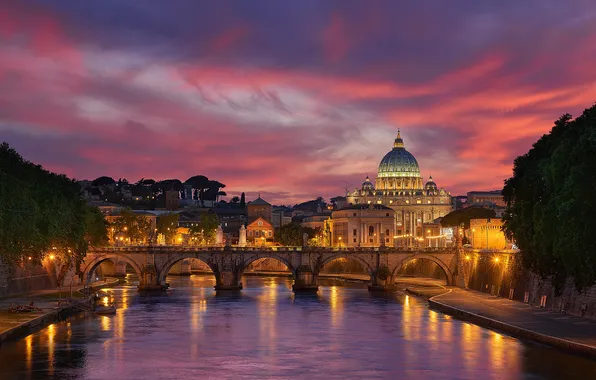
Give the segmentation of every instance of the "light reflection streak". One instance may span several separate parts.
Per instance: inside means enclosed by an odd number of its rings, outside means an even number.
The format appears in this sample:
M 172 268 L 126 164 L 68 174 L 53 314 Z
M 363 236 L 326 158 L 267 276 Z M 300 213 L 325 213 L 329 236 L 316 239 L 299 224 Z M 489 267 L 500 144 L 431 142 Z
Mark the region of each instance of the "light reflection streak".
M 333 285 L 330 289 L 330 295 L 331 317 L 332 327 L 335 328 L 340 327 L 342 319 L 343 313 L 343 303 L 339 294 L 337 286 Z
M 26 337 L 25 342 L 25 348 L 26 366 L 29 371 L 32 369 L 32 359 L 33 341 L 33 337 L 34 336 L 30 335 Z
M 54 324 L 50 324 L 47 329 L 48 344 L 48 371 L 49 375 L 53 375 L 54 373 L 54 361 L 55 341 L 56 331 L 55 326 Z

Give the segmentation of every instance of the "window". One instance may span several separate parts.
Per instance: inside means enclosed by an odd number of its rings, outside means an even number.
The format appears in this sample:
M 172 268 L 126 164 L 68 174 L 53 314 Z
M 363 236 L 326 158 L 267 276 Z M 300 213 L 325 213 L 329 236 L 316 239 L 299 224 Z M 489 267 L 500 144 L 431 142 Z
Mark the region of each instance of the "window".
M 268 236 L 271 237 L 272 236 L 272 232 L 270 231 L 268 231 Z
M 386 216 L 389 217 L 391 215 L 388 213 L 386 213 Z
M 417 204 L 421 204 L 423 202 L 419 199 L 417 199 Z
M 402 234 L 402 230 L 400 229 L 398 229 L 397 234 L 400 235 Z
M 357 241 L 357 239 L 355 238 L 353 238 L 353 243 L 356 243 Z
M 358 215 L 355 213 L 353 213 L 353 217 L 356 217 Z
M 373 243 L 373 239 L 371 239 L 373 238 L 369 239 L 369 243 Z
M 385 236 L 389 236 L 390 234 L 390 233 L 389 229 L 386 229 L 385 234 Z
M 374 234 L 374 228 L 373 226 L 369 226 L 369 236 L 373 236 Z
M 357 236 L 357 229 L 353 229 L 353 236 Z

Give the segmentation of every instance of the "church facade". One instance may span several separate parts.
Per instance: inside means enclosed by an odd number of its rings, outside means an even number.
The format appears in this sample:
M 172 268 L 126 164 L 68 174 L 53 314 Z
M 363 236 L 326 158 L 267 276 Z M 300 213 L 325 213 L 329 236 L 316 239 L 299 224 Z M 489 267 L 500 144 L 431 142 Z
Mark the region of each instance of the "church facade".
M 391 208 L 394 212 L 394 240 L 391 245 L 398 246 L 415 246 L 422 240 L 427 239 L 440 238 L 427 235 L 429 225 L 435 224 L 436 219 L 444 216 L 452 211 L 452 201 L 451 196 L 444 188 L 439 188 L 430 175 L 426 182 L 423 181 L 418 163 L 414 156 L 405 149 L 405 145 L 399 131 L 392 148 L 382 159 L 379 165 L 375 184 L 367 177 L 360 188 L 347 193 L 347 202 L 352 205 L 380 205 Z

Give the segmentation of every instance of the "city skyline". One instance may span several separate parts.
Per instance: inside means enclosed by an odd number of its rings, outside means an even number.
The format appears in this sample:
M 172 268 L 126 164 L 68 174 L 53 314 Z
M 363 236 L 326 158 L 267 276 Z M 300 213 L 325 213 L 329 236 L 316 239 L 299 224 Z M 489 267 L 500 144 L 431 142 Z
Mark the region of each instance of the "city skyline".
M 309 1 L 291 3 L 234 1 L 217 3 L 177 2 L 169 7 L 132 1 L 102 2 L 100 6 L 72 1 L 9 1 L 0 5 L 0 137 L 30 161 L 79 179 L 92 179 L 104 175 L 136 181 L 141 178 L 187 178 L 198 173 L 226 184 L 229 195 L 262 193 L 272 203 L 296 203 L 319 196 L 343 195 L 346 181 L 350 190 L 360 186 L 367 174 L 374 180 L 381 158 L 390 150 L 399 127 L 409 151 L 417 158 L 423 178 L 432 178 L 454 196 L 472 190 L 497 190 L 510 175 L 515 156 L 525 153 L 539 137 L 550 130 L 555 119 L 567 112 L 577 116 L 596 100 L 596 73 L 591 67 L 596 58 L 596 12 L 587 0 L 562 3 L 551 1 L 504 2 L 440 3 L 430 6 L 389 2 L 331 2 Z

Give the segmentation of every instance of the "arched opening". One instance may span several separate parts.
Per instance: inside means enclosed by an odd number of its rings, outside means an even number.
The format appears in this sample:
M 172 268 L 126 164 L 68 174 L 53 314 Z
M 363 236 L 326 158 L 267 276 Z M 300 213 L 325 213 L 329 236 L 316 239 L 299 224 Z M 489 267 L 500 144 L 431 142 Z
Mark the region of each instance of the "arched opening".
M 283 276 L 290 276 L 292 275 L 291 271 L 285 263 L 278 259 L 274 258 L 267 257 L 265 258 L 259 258 L 253 261 L 249 264 L 246 267 L 243 274 L 246 275 L 260 275 Z
M 369 282 L 371 278 L 369 265 L 357 259 L 349 257 L 340 256 L 336 257 L 333 257 L 323 262 L 323 263 L 318 274 L 318 279 L 327 279 L 335 281 L 350 282 Z
M 119 278 L 123 278 L 127 283 L 138 284 L 141 273 L 135 262 L 124 256 L 114 255 L 110 256 L 105 256 L 96 258 L 89 263 L 83 270 L 83 281 L 84 285 L 88 285 L 94 282 L 103 281 L 110 277 Z
M 286 261 L 281 258 L 273 257 L 256 257 L 248 260 L 242 274 L 242 283 L 245 288 L 264 287 L 262 286 L 273 288 L 281 286 L 291 290 L 293 282 L 294 270 Z
M 158 282 L 163 285 L 168 285 L 173 288 L 184 288 L 188 287 L 197 288 L 208 288 L 213 289 L 216 283 L 216 278 L 212 269 L 205 261 L 195 258 L 176 258 L 165 264 L 159 274 Z
M 451 280 L 450 278 L 451 274 L 448 268 L 438 260 L 427 257 L 413 257 L 405 260 L 395 268 L 394 277 L 394 282 L 407 281 L 413 281 L 430 284 L 449 285 Z

